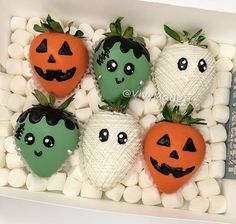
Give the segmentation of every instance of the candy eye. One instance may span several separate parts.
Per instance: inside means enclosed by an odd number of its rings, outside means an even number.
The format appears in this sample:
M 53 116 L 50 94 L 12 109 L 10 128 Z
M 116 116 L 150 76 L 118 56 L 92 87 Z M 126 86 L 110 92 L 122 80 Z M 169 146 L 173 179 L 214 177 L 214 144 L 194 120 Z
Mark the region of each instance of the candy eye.
M 116 61 L 114 60 L 109 60 L 107 63 L 107 69 L 109 72 L 113 72 L 117 69 L 117 65 L 118 66 Z
M 68 42 L 66 40 L 61 47 L 58 53 L 60 55 L 73 55 L 69 46 Z
M 55 143 L 55 141 L 53 137 L 51 136 L 46 136 L 43 140 L 44 145 L 49 148 L 53 147 Z
M 133 74 L 135 70 L 135 66 L 131 63 L 127 63 L 124 67 L 124 71 L 126 75 L 132 75 Z
M 102 129 L 99 133 L 99 139 L 102 143 L 103 142 L 107 141 L 109 137 L 109 133 L 107 129 Z
M 126 133 L 125 132 L 121 132 L 117 135 L 118 139 L 118 143 L 120 144 L 124 144 L 128 141 L 128 137 Z
M 36 52 L 41 53 L 43 53 L 47 52 L 47 39 L 43 39 L 42 41 L 36 49 Z
M 24 140 L 27 145 L 31 145 L 34 144 L 35 140 L 35 138 L 33 134 L 31 133 L 27 133 L 25 136 Z
M 205 60 L 204 59 L 200 59 L 202 60 L 199 60 L 198 64 L 198 68 L 201 73 L 205 72 L 207 69 L 207 64 Z
M 178 65 L 179 70 L 183 71 L 181 70 L 186 70 L 188 65 L 188 62 L 186 58 L 180 58 L 177 64 L 178 64 Z

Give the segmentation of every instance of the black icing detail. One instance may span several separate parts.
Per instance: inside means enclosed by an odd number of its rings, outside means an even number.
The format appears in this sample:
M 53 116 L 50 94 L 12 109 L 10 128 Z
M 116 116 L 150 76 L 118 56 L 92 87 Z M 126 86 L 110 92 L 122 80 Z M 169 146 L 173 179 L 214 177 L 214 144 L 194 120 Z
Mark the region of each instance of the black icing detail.
M 52 54 L 50 54 L 48 61 L 48 63 L 56 63 L 56 61 Z
M 157 145 L 165 146 L 170 147 L 170 139 L 168 134 L 166 134 L 160 138 L 157 142 Z
M 163 163 L 160 165 L 158 165 L 158 163 L 155 159 L 154 160 L 151 156 L 150 159 L 152 165 L 156 170 L 164 175 L 169 176 L 167 175 L 171 174 L 176 178 L 180 178 L 191 173 L 195 168 L 195 166 L 190 167 L 184 170 L 182 169 L 184 168 L 176 167 L 172 167 L 164 163 Z
M 71 117 L 69 117 L 67 113 L 63 111 L 49 107 L 39 106 L 35 106 L 23 112 L 17 120 L 17 122 L 23 123 L 29 114 L 28 120 L 33 124 L 35 124 L 41 121 L 41 120 L 44 116 L 46 119 L 47 124 L 53 126 L 57 125 L 57 124 L 60 120 L 64 120 L 65 124 L 65 126 L 67 129 L 74 130 L 76 127 L 78 130 L 78 126 L 77 121 L 75 118 Z
M 196 149 L 192 139 L 190 138 L 188 138 L 186 143 L 185 144 L 183 148 L 183 151 L 196 152 Z
M 35 138 L 33 134 L 31 133 L 27 133 L 25 136 L 24 140 L 25 144 L 30 145 L 34 144 L 35 140 Z
M 56 79 L 58 82 L 65 81 L 72 78 L 74 75 L 76 71 L 76 67 L 69 69 L 65 72 L 64 72 L 61 70 L 46 70 L 45 74 L 42 69 L 40 67 L 34 66 L 35 71 L 37 72 L 39 76 L 48 81 L 53 81 L 51 80 Z
M 175 150 L 170 153 L 170 158 L 177 159 L 178 161 L 179 157 L 178 152 Z
M 67 41 L 65 41 L 62 46 L 59 50 L 58 54 L 61 55 L 73 55 L 73 54 L 71 50 Z
M 118 133 L 117 137 L 118 139 L 117 140 L 119 144 L 124 144 L 128 141 L 128 137 L 126 133 L 125 132 L 121 132 L 119 133 Z
M 101 131 L 100 129 L 99 136 L 99 140 L 102 142 L 106 142 L 107 141 L 109 137 L 109 133 L 108 129 L 102 129 Z
M 113 60 L 109 60 L 107 63 L 107 69 L 109 72 L 113 72 L 117 69 L 118 65 L 116 61 L 112 59 Z
M 177 64 L 178 65 L 178 69 L 182 71 L 187 69 L 188 64 L 188 60 L 186 58 L 182 57 L 183 58 L 180 58 Z
M 54 138 L 51 136 L 46 136 L 45 138 L 44 136 L 43 143 L 47 148 L 50 148 L 54 146 L 55 142 Z
M 36 49 L 36 52 L 41 53 L 46 53 L 47 51 L 47 39 L 43 39 L 42 41 Z
M 127 63 L 124 67 L 124 73 L 127 75 L 132 75 L 133 74 L 135 70 L 135 66 L 131 63 Z
M 116 83 L 119 84 L 123 83 L 125 80 L 125 78 L 123 78 L 120 80 L 117 78 L 115 78 Z
M 34 153 L 37 157 L 38 157 L 42 156 L 43 152 L 41 151 L 39 151 L 39 152 L 35 150 Z
M 200 59 L 198 63 L 198 68 L 201 73 L 205 72 L 207 69 L 207 64 L 205 60 L 204 59 Z
M 26 123 L 24 123 L 20 124 L 20 125 L 17 129 L 15 133 L 15 137 L 19 140 L 20 140 L 23 134 L 25 129 L 24 130 L 25 124 Z
M 100 54 L 97 60 L 97 62 L 100 66 L 103 63 L 106 57 L 109 57 L 110 52 L 106 51 L 109 50 L 113 47 L 115 43 L 119 42 L 120 44 L 120 49 L 122 53 L 127 53 L 131 48 L 133 51 L 134 55 L 136 58 L 140 58 L 143 54 L 145 56 L 148 61 L 150 61 L 150 55 L 147 49 L 143 45 L 138 42 L 133 40 L 134 39 L 127 39 L 123 37 L 119 36 L 111 36 L 113 37 L 108 37 L 101 41 L 95 49 L 95 51 L 96 53 L 99 49 L 102 43 L 103 43 L 103 47 L 104 51 Z

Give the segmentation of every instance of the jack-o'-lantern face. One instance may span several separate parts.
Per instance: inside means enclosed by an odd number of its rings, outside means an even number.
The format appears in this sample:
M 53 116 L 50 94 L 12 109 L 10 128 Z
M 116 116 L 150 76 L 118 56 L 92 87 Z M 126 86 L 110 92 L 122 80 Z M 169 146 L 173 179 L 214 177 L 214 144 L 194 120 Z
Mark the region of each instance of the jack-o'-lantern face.
M 144 146 L 144 150 L 145 160 L 156 185 L 162 191 L 167 193 L 171 193 L 176 191 L 193 176 L 200 166 L 204 158 L 205 152 L 205 143 L 203 138 L 199 132 L 194 128 L 190 126 L 176 123 L 166 122 L 160 122 L 154 126 L 149 130 L 145 139 Z
M 30 62 L 34 73 L 45 90 L 56 95 L 58 97 L 63 97 L 69 94 L 77 85 L 81 79 L 86 70 L 88 66 L 88 53 L 86 48 L 83 42 L 78 38 L 68 34 L 52 32 L 48 32 L 40 35 L 35 38 L 32 43 L 30 49 Z

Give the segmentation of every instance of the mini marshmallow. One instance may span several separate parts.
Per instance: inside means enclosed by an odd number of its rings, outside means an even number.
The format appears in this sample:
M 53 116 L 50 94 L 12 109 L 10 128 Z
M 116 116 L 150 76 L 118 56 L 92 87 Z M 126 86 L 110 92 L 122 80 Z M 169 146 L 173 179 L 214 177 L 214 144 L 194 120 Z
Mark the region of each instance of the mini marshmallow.
M 159 114 L 161 111 L 161 106 L 158 100 L 154 98 L 153 99 L 147 100 L 144 101 L 144 113 L 145 115 L 150 114 Z
M 134 169 L 139 173 L 141 173 L 141 172 L 144 168 L 145 167 L 145 163 L 144 160 L 143 155 L 139 155 L 137 158 L 137 159 L 134 165 Z
M 9 170 L 7 168 L 4 168 L 0 169 L 0 186 L 5 186 L 8 184 L 8 180 Z
M 228 88 L 230 88 L 232 83 L 232 73 L 230 72 L 218 72 L 217 75 L 217 87 Z
M 197 186 L 194 182 L 190 181 L 184 185 L 181 189 L 181 192 L 184 198 L 184 199 L 188 201 L 193 199 L 198 195 L 199 191 Z
M 14 31 L 11 37 L 11 41 L 14 43 L 17 43 L 23 46 L 24 47 L 31 43 L 32 39 L 33 41 L 34 36 L 30 33 L 24 30 L 22 30 L 18 29 Z
M 8 100 L 7 107 L 11 110 L 15 112 L 19 112 L 23 110 L 23 108 L 25 101 L 26 98 L 20 95 L 16 94 L 11 94 L 8 98 Z
M 230 92 L 228 88 L 217 88 L 214 93 L 214 104 L 217 105 L 217 104 L 222 105 L 228 105 L 229 103 Z
M 220 50 L 219 44 L 218 44 L 215 42 L 211 40 L 207 40 L 207 45 L 210 52 L 212 53 L 213 57 L 215 57 L 219 54 L 219 50 Z
M 7 136 L 9 137 L 5 138 L 4 145 L 5 150 L 9 153 L 14 153 L 18 152 L 16 150 L 16 146 L 15 141 L 13 136 Z
M 197 196 L 197 197 L 191 200 L 189 204 L 189 210 L 199 212 L 206 212 L 208 210 L 209 204 L 209 200 L 206 198 L 199 196 Z
M 126 202 L 131 203 L 136 203 L 141 199 L 142 195 L 142 190 L 139 186 L 135 185 L 136 186 L 131 186 L 126 188 L 124 191 L 123 198 Z
M 19 44 L 15 43 L 11 44 L 8 47 L 8 53 L 11 58 L 18 59 L 23 59 L 24 57 L 24 51 L 23 47 Z
M 98 92 L 96 88 L 95 88 L 91 90 L 90 90 L 88 94 L 88 99 L 90 107 L 91 108 L 93 112 L 97 112 L 99 111 L 99 107 L 98 106 L 101 102 L 101 100 L 98 94 Z
M 200 195 L 201 196 L 205 198 L 209 198 L 208 197 L 220 194 L 220 189 L 219 185 L 215 179 L 206 179 L 208 180 L 204 180 L 197 182 L 197 185 L 199 189 Z
M 209 141 L 210 139 L 210 137 L 209 128 L 204 125 L 197 125 L 196 127 L 199 131 L 203 137 L 205 141 Z
M 228 58 L 232 60 L 235 54 L 236 50 L 234 46 L 233 45 L 225 44 L 219 44 L 219 51 L 218 58 Z
M 8 99 L 10 95 L 10 92 L 3 90 L 0 89 L 0 105 L 2 106 L 6 106 L 8 102 Z
M 10 27 L 12 31 L 17 30 L 15 29 L 20 29 L 24 30 L 26 28 L 26 24 L 27 22 L 26 18 L 22 17 L 12 17 L 10 23 Z
M 66 180 L 63 190 L 63 193 L 67 196 L 74 197 L 78 196 L 81 190 L 82 184 L 82 183 L 75 179 L 71 177 L 68 177 Z
M 86 181 L 87 182 L 83 182 L 82 184 L 81 193 L 81 197 L 92 198 L 96 199 L 100 199 L 102 196 L 102 191 L 98 190 L 95 186 L 90 184 L 90 183 Z
M 92 40 L 94 33 L 94 31 L 92 27 L 88 24 L 80 24 L 79 29 L 80 30 L 84 33 L 84 37 L 89 38 L 87 39 Z
M 95 43 L 99 41 L 104 38 L 106 37 L 104 36 L 105 30 L 103 29 L 97 29 L 94 33 L 92 40 L 93 43 Z
M 211 162 L 212 158 L 211 157 L 211 149 L 210 144 L 206 144 L 206 151 L 204 159 L 204 162 L 209 162 L 207 163 Z
M 130 100 L 129 104 L 129 108 L 135 115 L 140 116 L 143 114 L 144 107 L 144 103 L 143 100 L 136 98 L 134 98 Z
M 9 89 L 10 83 L 12 79 L 14 76 L 12 75 L 0 72 L 0 88 L 1 90 L 5 90 L 8 91 Z
M 7 121 L 11 119 L 12 113 L 9 109 L 3 106 L 0 106 L 0 121 Z
M 75 150 L 71 156 L 70 155 L 69 159 L 70 164 L 72 167 L 77 166 L 80 164 L 80 158 L 79 149 L 77 150 Z
M 18 75 L 16 76 L 15 76 L 12 80 L 10 84 L 10 89 L 12 92 L 20 95 L 24 95 L 25 94 L 25 90 L 27 82 L 26 81 L 22 76 Z
M 117 185 L 113 188 L 105 192 L 106 197 L 107 197 L 112 200 L 114 201 L 118 201 L 116 202 L 120 201 L 124 192 L 125 188 L 123 185 L 119 184 Z
M 23 108 L 23 112 L 24 111 L 30 108 L 34 105 L 37 105 L 38 103 L 37 99 L 32 95 L 34 94 L 31 94 L 27 95 Z
M 11 120 L 10 124 L 11 122 L 12 127 L 15 127 L 17 122 L 17 120 L 21 114 L 21 112 L 16 112 L 18 113 L 14 113 L 12 116 L 10 122 Z
M 184 202 L 184 201 L 183 197 L 181 193 L 177 191 L 178 192 L 168 194 L 166 193 L 162 193 L 161 196 L 161 200 L 164 207 L 169 208 L 179 208 L 183 206 Z
M 147 49 L 151 48 L 150 47 L 150 38 L 144 37 L 143 38 Z
M 81 81 L 81 88 L 85 90 L 86 91 L 93 90 L 91 89 L 95 88 L 95 81 L 92 76 L 93 75 L 86 75 Z
M 216 195 L 218 196 L 213 196 L 209 197 L 209 203 L 210 201 L 208 212 L 212 214 L 222 214 L 226 212 L 227 208 L 227 202 L 225 196 L 221 195 Z
M 8 121 L 0 121 L 0 137 L 6 137 L 12 134 L 12 131 L 13 129 L 10 122 Z
M 84 182 L 86 179 L 86 177 L 84 176 L 80 166 L 78 165 L 73 167 L 69 170 L 68 175 L 68 176 L 73 178 L 79 181 L 80 182 Z
M 29 94 L 33 94 L 31 93 L 34 92 L 35 89 L 37 89 L 33 80 L 34 79 L 29 79 L 27 82 L 26 89 L 27 90 L 25 90 L 27 95 Z
M 6 64 L 6 69 L 7 73 L 15 75 L 21 75 L 22 73 L 22 60 L 20 59 L 15 59 L 9 58 L 11 59 L 7 59 Z
M 136 170 L 135 169 L 131 169 L 127 174 L 123 180 L 122 180 L 121 184 L 125 185 L 126 186 L 133 186 L 137 184 L 138 182 L 138 174 Z
M 204 162 L 203 163 L 195 175 L 193 179 L 195 181 L 207 180 L 209 177 L 209 168 L 208 163 Z
M 152 81 L 148 81 L 144 87 L 141 93 L 142 100 L 143 99 L 150 99 L 156 95 L 157 90 L 153 82 Z
M 145 188 L 149 187 L 153 185 L 153 181 L 151 176 L 147 169 L 144 169 L 139 175 L 139 185 L 141 188 Z
M 150 114 L 149 114 L 145 116 L 139 121 L 143 128 L 145 129 L 149 129 L 156 121 L 156 117 L 154 115 Z
M 142 196 L 142 201 L 144 205 L 157 205 L 161 203 L 161 197 L 159 192 L 156 186 L 153 186 L 143 189 Z
M 21 72 L 23 72 L 23 76 L 27 78 L 31 78 L 33 73 L 32 72 L 30 65 L 30 63 L 26 60 L 25 59 L 22 63 L 22 67 L 23 71 Z
M 226 141 L 227 137 L 227 135 L 225 127 L 221 124 L 216 124 L 218 125 L 215 125 L 209 128 L 210 132 L 210 142 L 213 143 L 222 142 Z
M 220 58 L 220 59 L 216 61 L 216 70 L 220 72 L 229 71 L 231 71 L 233 68 L 233 63 L 230 59 L 226 58 Z
M 224 142 L 220 142 L 218 143 L 214 143 L 210 145 L 211 151 L 211 156 L 212 160 L 216 160 L 214 161 L 221 160 L 226 160 L 226 144 Z
M 4 168 L 6 163 L 6 157 L 5 153 L 0 153 L 0 168 Z
M 34 25 L 40 25 L 40 23 L 41 19 L 37 17 L 31 17 L 28 21 L 27 26 L 26 28 L 28 32 L 33 33 L 31 34 L 35 35 L 39 33 L 34 30 Z
M 166 45 L 167 41 L 167 39 L 166 35 L 150 35 L 150 47 L 157 47 L 161 49 Z
M 198 118 L 201 118 L 206 120 L 204 122 L 208 124 L 205 126 L 210 127 L 216 125 L 216 121 L 214 119 L 212 115 L 212 111 L 209 109 L 204 109 L 200 111 L 199 112 L 197 115 Z
M 58 172 L 54 174 L 48 179 L 47 188 L 48 191 L 62 191 L 66 180 L 66 173 L 64 173 Z
M 79 120 L 77 121 L 86 122 L 87 122 L 92 115 L 92 112 L 91 108 L 87 107 L 89 108 L 84 108 L 76 110 L 75 114 L 77 119 Z
M 21 157 L 18 153 L 7 153 L 6 158 L 6 162 L 7 168 L 11 169 L 18 168 L 23 168 L 25 165 Z
M 75 97 L 74 104 L 75 102 L 75 107 L 76 109 L 83 108 L 89 105 L 87 104 L 89 103 L 87 97 L 86 91 L 84 89 L 80 89 L 78 90 L 77 90 L 74 99 Z
M 210 178 L 223 178 L 225 175 L 225 162 L 223 161 L 213 161 L 209 163 L 209 174 Z
M 149 50 L 150 54 L 150 60 L 151 62 L 155 62 L 159 56 L 161 52 L 161 50 L 157 47 L 153 47 Z
M 228 120 L 230 115 L 229 107 L 228 106 L 220 105 L 215 105 L 212 109 L 212 113 L 214 118 L 217 122 L 225 124 Z
M 26 185 L 29 191 L 36 192 L 46 191 L 47 187 L 47 178 L 42 178 L 35 175 L 31 173 L 29 173 L 26 180 Z
M 24 47 L 24 57 L 28 60 L 29 59 L 29 55 L 30 45 L 26 45 L 28 46 Z
M 78 29 L 74 26 L 72 26 L 74 25 L 70 26 L 70 32 L 69 29 L 68 25 L 64 30 L 65 34 L 67 32 L 69 31 L 69 33 L 69 34 L 74 35 L 75 35 Z
M 8 181 L 9 185 L 16 188 L 23 187 L 25 185 L 27 176 L 26 172 L 22 169 L 21 168 L 17 168 L 12 170 L 9 172 L 8 178 Z
M 4 137 L 0 137 L 0 153 L 6 152 L 4 145 L 5 139 Z
M 211 93 L 210 96 L 209 94 L 201 104 L 200 107 L 204 109 L 209 108 L 211 108 L 213 104 L 213 96 Z

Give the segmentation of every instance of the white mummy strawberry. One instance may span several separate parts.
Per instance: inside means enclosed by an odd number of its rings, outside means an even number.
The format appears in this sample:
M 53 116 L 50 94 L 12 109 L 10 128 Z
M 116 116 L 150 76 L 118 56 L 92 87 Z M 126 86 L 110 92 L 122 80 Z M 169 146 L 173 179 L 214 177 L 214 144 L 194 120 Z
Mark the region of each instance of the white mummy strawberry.
M 216 73 L 215 66 L 215 60 L 210 51 L 208 50 L 206 45 L 200 45 L 205 38 L 202 34 L 202 30 L 200 30 L 192 36 L 186 31 L 182 33 L 173 30 L 169 27 L 165 25 L 164 28 L 166 33 L 175 40 L 180 43 L 168 46 L 162 51 L 159 58 L 158 58 L 154 77 L 154 81 L 158 89 L 159 97 L 163 104 L 170 100 L 172 104 L 179 104 L 184 110 L 191 103 L 195 108 L 198 108 L 201 102 L 212 90 Z
M 141 130 L 137 119 L 130 115 L 119 112 L 115 112 L 120 109 L 108 106 L 111 111 L 102 111 L 93 115 L 87 124 L 82 140 L 82 145 L 81 156 L 84 168 L 88 178 L 89 178 L 90 182 L 102 190 L 106 190 L 113 187 L 123 179 L 132 166 L 138 154 L 142 148 Z

